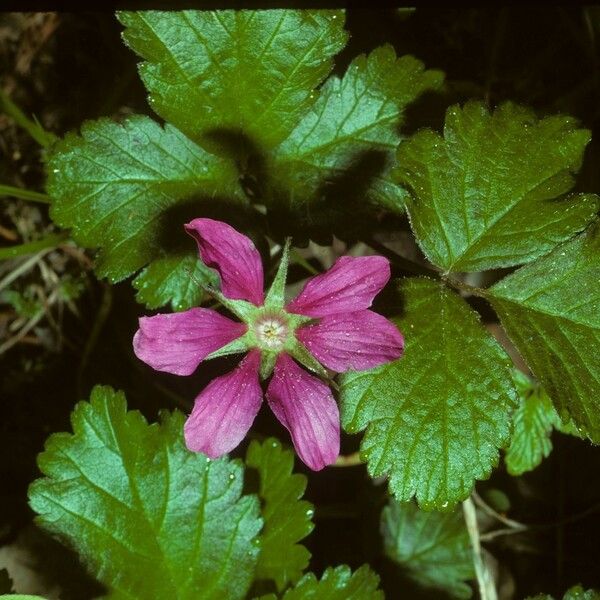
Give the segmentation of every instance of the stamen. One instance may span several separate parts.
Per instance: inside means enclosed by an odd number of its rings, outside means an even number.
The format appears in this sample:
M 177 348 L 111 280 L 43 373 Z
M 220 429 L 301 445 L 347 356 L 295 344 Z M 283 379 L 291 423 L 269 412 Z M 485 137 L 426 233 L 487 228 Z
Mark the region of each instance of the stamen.
M 278 350 L 282 348 L 288 335 L 288 325 L 282 320 L 275 316 L 265 316 L 255 323 L 255 332 L 260 344 L 270 350 Z

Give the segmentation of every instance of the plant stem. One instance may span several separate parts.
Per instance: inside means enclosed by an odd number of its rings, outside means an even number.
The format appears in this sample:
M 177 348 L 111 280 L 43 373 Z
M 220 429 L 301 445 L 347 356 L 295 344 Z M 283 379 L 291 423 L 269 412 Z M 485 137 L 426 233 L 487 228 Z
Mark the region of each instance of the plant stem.
M 111 311 L 113 298 L 112 287 L 105 283 L 103 291 L 101 302 L 88 337 L 83 350 L 82 355 L 77 374 L 77 390 L 80 397 L 84 395 L 83 384 L 83 376 L 91 355 L 96 345 L 103 327 Z
M 472 499 L 469 496 L 462 504 L 465 522 L 471 543 L 474 566 L 480 594 L 481 600 L 497 600 L 497 594 L 492 576 L 483 559 L 482 554 L 475 506 Z
M 441 280 L 447 285 L 458 291 L 462 291 L 474 296 L 485 297 L 485 290 L 454 279 L 445 274 L 439 272 L 433 269 L 415 262 L 400 255 L 388 248 L 383 244 L 373 239 L 370 239 L 364 242 L 370 246 L 382 255 L 386 256 L 392 263 L 405 270 L 415 274 Z
M 446 275 L 444 275 L 440 278 L 448 285 L 459 291 L 465 292 L 471 295 L 481 297 L 485 297 L 486 295 L 484 289 L 469 285 L 461 281 L 453 279 Z
M 49 146 L 58 139 L 54 134 L 43 129 L 38 122 L 28 118 L 18 106 L 2 91 L 0 91 L 0 109 L 15 121 L 15 123 L 28 132 L 30 136 L 38 142 L 41 146 L 45 147 Z
M 13 197 L 47 204 L 51 202 L 50 197 L 45 194 L 25 189 L 2 184 L 0 184 L 0 196 Z
M 483 510 L 489 515 L 496 519 L 508 527 L 512 529 L 519 530 L 523 530 L 529 528 L 526 524 L 513 520 L 502 515 L 496 511 L 483 500 L 476 491 L 472 491 L 472 497 L 475 503 Z
M 356 466 L 364 464 L 360 457 L 359 451 L 358 451 L 348 455 L 339 455 L 335 463 L 330 466 L 337 467 L 345 467 Z
M 55 234 L 51 234 L 39 240 L 18 245 L 0 248 L 0 260 L 4 260 L 35 253 L 41 250 L 59 245 L 59 244 L 67 239 L 69 235 L 65 232 Z

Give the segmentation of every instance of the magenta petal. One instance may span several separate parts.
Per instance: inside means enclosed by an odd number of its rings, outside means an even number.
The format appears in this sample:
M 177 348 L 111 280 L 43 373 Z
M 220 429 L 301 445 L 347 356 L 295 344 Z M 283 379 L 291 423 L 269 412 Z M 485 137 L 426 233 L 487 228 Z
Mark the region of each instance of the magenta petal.
M 212 310 L 204 308 L 193 308 L 186 311 L 140 318 L 138 330 L 133 339 L 133 346 L 136 356 L 156 370 L 181 375 L 190 375 L 205 357 L 244 334 L 247 328 L 244 324 L 233 321 Z
M 316 324 L 297 329 L 296 336 L 324 366 L 338 372 L 369 369 L 394 360 L 402 355 L 404 344 L 403 336 L 394 324 L 382 316 L 370 310 L 354 312 L 326 317 Z
M 301 292 L 286 308 L 290 312 L 315 317 L 320 317 L 347 312 L 353 312 L 366 309 L 370 307 L 374 298 L 386 284 L 390 277 L 389 261 L 385 258 L 380 256 L 371 256 L 357 257 L 343 256 L 337 260 L 329 270 L 308 280 Z
M 242 361 L 235 370 L 222 376 L 215 378 L 197 397 L 191 414 L 184 425 L 184 435 L 187 447 L 194 452 L 201 452 L 212 458 L 216 458 L 232 450 L 242 441 L 252 424 L 259 410 L 262 400 L 262 392 L 259 381 L 258 374 L 261 354 L 257 351 L 252 351 Z
M 263 280 L 263 269 L 260 255 L 251 240 L 226 223 L 206 218 L 198 218 L 185 225 L 185 230 L 197 241 L 200 257 L 206 265 L 216 268 L 220 275 L 222 294 L 231 299 L 240 299 L 249 301 L 257 305 L 262 305 L 264 299 Z
M 270 406 L 279 421 L 290 431 L 295 448 L 302 461 L 313 470 L 317 471 L 330 464 L 334 463 L 338 456 L 340 447 L 339 410 L 328 386 L 299 367 L 289 355 L 281 354 L 277 360 L 273 377 L 269 385 L 266 396 Z

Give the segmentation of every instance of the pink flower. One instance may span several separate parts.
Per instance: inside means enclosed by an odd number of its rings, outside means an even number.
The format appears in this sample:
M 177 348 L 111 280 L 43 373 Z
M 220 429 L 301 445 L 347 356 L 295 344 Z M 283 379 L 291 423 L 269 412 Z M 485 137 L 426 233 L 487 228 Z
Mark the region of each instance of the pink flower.
M 154 369 L 180 375 L 190 375 L 203 360 L 233 353 L 247 353 L 235 370 L 213 380 L 196 398 L 194 408 L 184 427 L 185 440 L 189 449 L 215 458 L 234 449 L 246 435 L 261 406 L 263 394 L 260 382 L 273 374 L 266 392 L 267 401 L 278 420 L 289 430 L 298 455 L 313 471 L 335 462 L 339 452 L 340 436 L 338 408 L 326 380 L 329 369 L 336 372 L 369 369 L 400 357 L 403 350 L 403 337 L 394 324 L 369 309 L 374 298 L 389 281 L 390 271 L 388 260 L 380 256 L 342 257 L 326 272 L 310 279 L 296 298 L 285 306 L 284 293 L 288 261 L 286 243 L 278 272 L 266 297 L 263 291 L 263 271 L 260 256 L 251 240 L 224 222 L 200 218 L 185 225 L 186 231 L 196 239 L 201 259 L 220 273 L 221 293 L 213 291 L 223 305 L 243 322 L 237 322 L 208 308 L 195 308 L 182 312 L 141 318 L 133 342 L 135 354 Z M 299 363 L 317 374 L 311 376 Z

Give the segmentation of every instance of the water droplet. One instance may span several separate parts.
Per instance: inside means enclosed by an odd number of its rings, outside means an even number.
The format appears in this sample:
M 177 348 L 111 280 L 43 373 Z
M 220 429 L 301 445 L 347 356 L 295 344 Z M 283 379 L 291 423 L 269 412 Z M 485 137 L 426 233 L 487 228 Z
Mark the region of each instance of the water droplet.
M 306 510 L 306 515 L 308 518 L 312 518 L 314 514 L 314 509 L 311 508 Z

